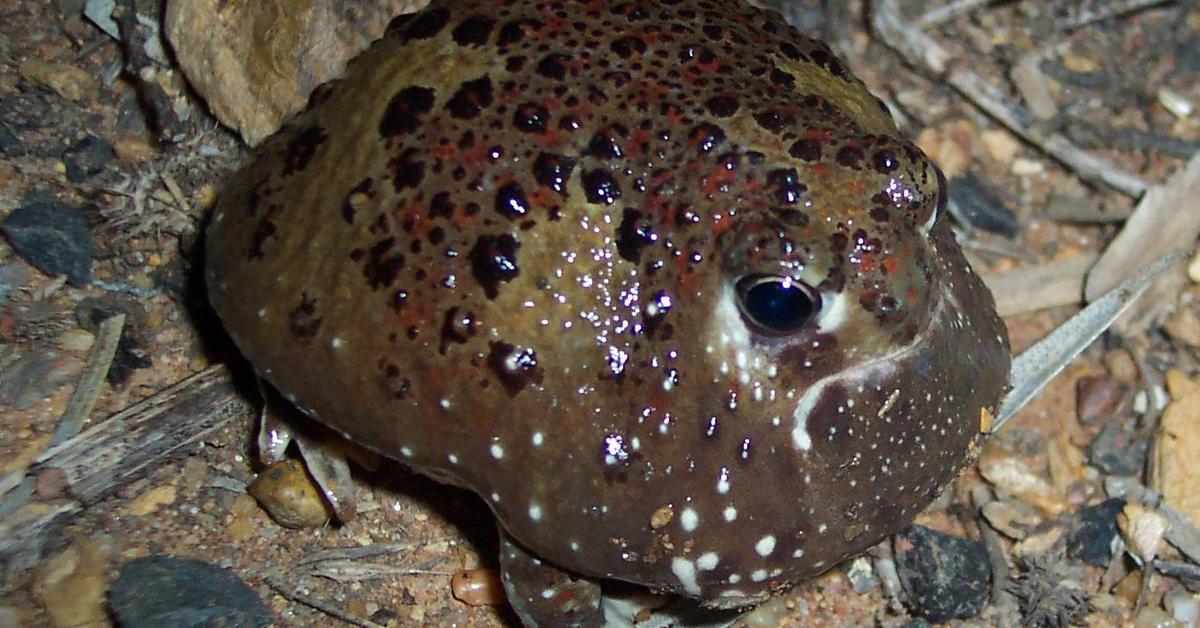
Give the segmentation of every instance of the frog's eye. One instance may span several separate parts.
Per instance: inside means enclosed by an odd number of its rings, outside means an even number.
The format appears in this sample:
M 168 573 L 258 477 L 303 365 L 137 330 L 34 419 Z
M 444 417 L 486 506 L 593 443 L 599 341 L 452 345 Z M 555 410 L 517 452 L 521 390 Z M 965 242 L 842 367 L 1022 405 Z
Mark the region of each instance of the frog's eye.
M 755 332 L 767 335 L 783 335 L 796 332 L 812 319 L 820 307 L 820 295 L 809 286 L 789 277 L 770 275 L 751 275 L 738 280 L 737 291 L 739 306 L 743 319 Z

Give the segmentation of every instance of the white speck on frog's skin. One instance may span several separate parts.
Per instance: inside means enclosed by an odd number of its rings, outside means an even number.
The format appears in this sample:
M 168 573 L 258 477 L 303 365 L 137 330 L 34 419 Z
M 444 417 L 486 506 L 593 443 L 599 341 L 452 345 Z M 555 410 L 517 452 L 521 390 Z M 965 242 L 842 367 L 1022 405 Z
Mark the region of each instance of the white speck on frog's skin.
M 941 176 L 915 145 L 901 137 L 886 110 L 824 45 L 793 32 L 775 15 L 733 0 L 630 3 L 601 12 L 609 28 L 575 31 L 597 5 L 564 0 L 561 20 L 548 20 L 540 3 L 436 0 L 427 10 L 399 22 L 229 181 L 208 235 L 207 280 L 215 309 L 248 359 L 279 391 L 352 440 L 487 497 L 504 533 L 548 568 L 587 575 L 647 584 L 721 605 L 751 605 L 894 532 L 960 469 L 977 434 L 980 408 L 994 408 L 1008 373 L 1007 344 L 990 297 L 965 262 L 944 216 Z M 548 587 L 505 568 L 518 611 L 551 626 L 565 623 L 546 607 L 521 606 Z M 661 504 L 675 504 L 678 522 L 656 529 L 645 524 Z M 836 514 L 853 510 L 858 526 L 844 526 Z

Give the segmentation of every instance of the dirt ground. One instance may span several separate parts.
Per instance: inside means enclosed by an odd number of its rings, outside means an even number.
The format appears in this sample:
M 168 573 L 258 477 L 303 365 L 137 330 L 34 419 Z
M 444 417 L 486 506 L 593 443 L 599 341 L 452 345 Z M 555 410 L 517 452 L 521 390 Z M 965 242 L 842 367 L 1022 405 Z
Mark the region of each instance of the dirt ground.
M 0 8 L 0 218 L 28 205 L 62 203 L 82 211 L 92 236 L 91 283 L 57 279 L 34 268 L 7 240 L 0 240 L 0 476 L 17 480 L 45 449 L 82 376 L 99 321 L 117 312 L 127 316 L 115 357 L 83 430 L 219 362 L 246 372 L 203 300 L 195 247 L 221 183 L 247 155 L 241 140 L 212 117 L 167 60 L 155 76 L 133 72 L 128 40 L 116 41 L 83 17 L 80 0 L 9 0 Z M 471 606 L 452 596 L 450 578 L 462 569 L 495 566 L 496 540 L 489 511 L 479 499 L 384 462 L 372 470 L 355 467 L 359 517 L 347 524 L 305 529 L 281 528 L 245 491 L 261 467 L 254 461 L 254 416 L 244 411 L 57 523 L 33 569 L 9 570 L 0 581 L 0 625 L 109 625 L 103 594 L 126 561 L 156 553 L 198 559 L 233 570 L 261 597 L 280 626 L 335 626 L 330 608 L 365 625 L 517 625 L 505 606 Z M 1103 568 L 1061 556 L 1061 539 L 1079 508 L 1104 500 L 1107 472 L 1093 443 L 1111 425 L 1131 448 L 1152 443 L 1157 432 L 1137 405 L 1170 368 L 1194 379 L 1200 347 L 1196 283 L 1181 283 L 1173 293 L 1156 297 L 1171 306 L 1165 320 L 1123 338 L 1109 337 L 1093 346 L 984 448 L 984 460 L 1007 460 L 1051 490 L 1037 499 L 970 468 L 917 523 L 974 540 L 986 537 L 1017 565 L 1045 554 L 1088 593 L 1091 605 L 1075 620 L 1112 625 L 1171 617 L 1164 600 L 1191 596 L 1188 580 L 1157 575 L 1142 589 L 1138 566 L 1119 557 Z M 1038 57 L 1050 117 L 1028 121 L 1028 127 L 1058 134 L 1120 171 L 1155 187 L 1185 165 L 1200 144 L 1200 9 L 1190 2 L 989 2 L 926 28 L 950 52 L 952 67 L 969 67 L 994 86 L 1003 101 L 1019 107 L 1034 97 L 1012 73 L 1022 60 Z M 1015 217 L 1013 237 L 968 229 L 966 248 L 976 268 L 992 277 L 1105 250 L 1138 200 L 1130 191 L 1082 176 L 1054 154 L 1021 139 L 965 96 L 882 43 L 854 3 L 846 3 L 826 20 L 839 53 L 898 113 L 903 126 L 955 181 L 970 173 L 984 184 L 982 226 Z M 760 619 L 764 625 L 905 625 L 912 616 L 871 577 L 858 594 L 845 566 L 797 587 Z M 1066 304 L 1006 317 L 1014 349 L 1023 349 L 1078 311 L 1077 299 Z M 1019 625 L 1018 606 L 1012 597 L 964 623 Z M 1120 397 L 1103 420 L 1080 412 L 1095 389 Z M 316 552 L 366 546 L 380 548 L 375 555 L 312 564 Z M 908 1 L 904 15 L 916 22 L 928 6 Z M 980 516 L 980 494 L 1006 506 Z M 1063 212 L 1080 206 L 1094 212 L 1083 219 L 1063 220 Z M 1155 482 L 1144 458 L 1132 477 Z M 66 499 L 42 484 L 34 499 Z M 1160 555 L 1185 564 L 1187 560 L 1164 544 Z M 999 512 L 1016 513 L 1021 525 L 1006 526 Z

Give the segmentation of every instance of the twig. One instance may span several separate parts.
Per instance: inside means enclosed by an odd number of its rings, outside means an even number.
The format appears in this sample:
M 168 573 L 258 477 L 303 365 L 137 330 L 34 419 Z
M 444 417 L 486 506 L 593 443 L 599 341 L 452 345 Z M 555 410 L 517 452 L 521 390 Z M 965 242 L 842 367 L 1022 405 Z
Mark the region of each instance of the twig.
M 232 420 L 249 417 L 251 409 L 238 393 L 225 366 L 214 366 L 111 416 L 78 435 L 44 452 L 34 463 L 22 484 L 44 476 L 62 487 L 59 496 L 22 494 L 20 502 L 10 504 L 12 512 L 0 517 L 0 590 L 5 589 L 12 577 L 36 563 L 47 540 L 57 525 L 75 516 L 84 509 L 138 479 L 176 453 L 206 437 Z
M 348 624 L 365 628 L 387 628 L 382 625 L 346 612 L 333 605 L 316 598 L 300 592 L 291 587 L 279 577 L 273 575 L 265 577 L 265 582 L 274 590 L 285 598 L 304 605 L 326 614 L 336 619 Z
M 77 435 L 90 414 L 98 398 L 102 385 L 112 363 L 125 322 L 125 314 L 118 314 L 100 323 L 95 342 L 89 352 L 85 361 L 79 383 L 73 391 L 47 448 L 54 447 Z
M 966 67 L 951 67 L 952 54 L 939 43 L 915 25 L 904 20 L 895 0 L 881 0 L 874 7 L 872 26 L 882 40 L 927 74 L 939 77 L 979 108 L 1017 135 L 1071 169 L 1083 179 L 1108 186 L 1132 197 L 1139 197 L 1149 186 L 1144 180 L 1120 169 L 1107 160 L 1082 150 L 1061 134 L 1040 129 L 1033 125 L 1033 115 L 1021 106 L 1007 102 L 1002 93 L 982 77 Z
M 915 22 L 918 27 L 924 30 L 935 28 L 949 21 L 962 14 L 967 13 L 981 6 L 988 4 L 992 0 L 956 0 L 930 10 L 918 18 Z
M 1098 21 L 1127 14 L 1158 5 L 1171 3 L 1175 0 L 1123 0 L 1123 1 L 1106 4 L 1098 10 L 1093 11 L 1086 5 L 1080 10 L 1068 21 L 1062 25 L 1065 30 L 1075 30 Z
M 308 565 L 326 561 L 341 560 L 351 560 L 367 558 L 388 554 L 398 553 L 415 548 L 419 544 L 412 542 L 405 543 L 375 544 L 346 548 L 337 548 L 312 552 L 300 558 L 297 562 L 297 566 Z M 452 539 L 435 539 L 422 544 L 431 545 L 441 542 L 450 542 Z

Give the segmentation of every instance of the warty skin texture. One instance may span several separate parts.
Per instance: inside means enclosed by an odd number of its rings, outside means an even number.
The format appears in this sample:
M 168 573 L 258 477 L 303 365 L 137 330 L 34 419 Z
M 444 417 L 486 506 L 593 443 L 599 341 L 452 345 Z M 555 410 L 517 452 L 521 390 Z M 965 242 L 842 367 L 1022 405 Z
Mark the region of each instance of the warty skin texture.
M 910 521 L 968 463 L 984 409 L 994 409 L 1006 385 L 1010 349 L 992 298 L 963 258 L 944 213 L 944 184 L 935 166 L 897 131 L 885 108 L 822 44 L 797 34 L 777 15 L 732 1 L 621 2 L 443 2 L 397 22 L 335 82 L 318 89 L 308 110 L 288 122 L 228 184 L 209 229 L 207 278 L 213 303 L 234 340 L 263 376 L 303 410 L 357 442 L 431 476 L 476 491 L 493 510 L 503 531 L 528 553 L 578 575 L 629 581 L 724 607 L 752 604 L 864 550 Z M 756 322 L 746 303 L 746 278 L 785 280 L 814 298 L 815 314 L 784 334 Z

